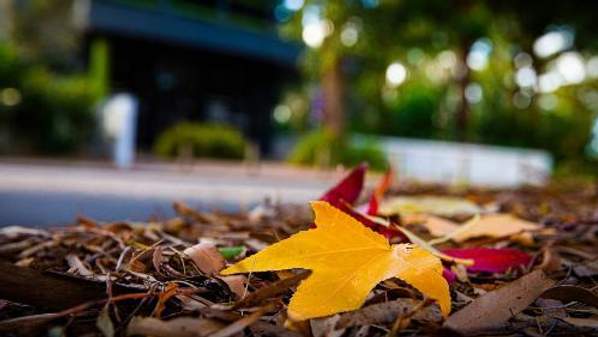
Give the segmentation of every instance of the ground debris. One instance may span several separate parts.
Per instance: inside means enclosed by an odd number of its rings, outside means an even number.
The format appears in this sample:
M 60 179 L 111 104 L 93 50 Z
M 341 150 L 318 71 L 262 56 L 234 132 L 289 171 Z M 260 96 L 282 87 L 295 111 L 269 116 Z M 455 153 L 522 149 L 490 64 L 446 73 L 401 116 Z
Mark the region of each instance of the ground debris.
M 103 223 L 81 217 L 74 225 L 46 230 L 9 227 L 0 230 L 0 295 L 0 322 L 0 334 L 8 336 L 44 336 L 57 331 L 70 336 L 179 336 L 183 337 L 276 336 L 407 336 L 455 333 L 466 335 L 589 335 L 598 333 L 597 281 L 598 193 L 594 185 L 575 188 L 563 186 L 509 190 L 451 189 L 441 186 L 402 184 L 390 191 L 397 196 L 430 196 L 458 198 L 485 212 L 500 212 L 542 227 L 518 236 L 472 236 L 461 240 L 447 239 L 434 245 L 440 251 L 465 251 L 510 252 L 515 249 L 529 255 L 529 263 L 513 268 L 501 268 L 499 272 L 490 272 L 445 261 L 445 273 L 454 275 L 450 283 L 453 312 L 445 321 L 436 303 L 396 278 L 377 284 L 360 309 L 306 322 L 295 322 L 288 319 L 286 309 L 294 290 L 311 272 L 302 270 L 251 273 L 242 276 L 224 277 L 218 274 L 224 267 L 309 227 L 313 222 L 304 205 L 279 205 L 269 201 L 250 212 L 227 213 L 198 211 L 182 203 L 175 203 L 176 217 L 140 223 L 126 221 Z M 442 214 L 408 214 L 405 218 L 389 216 L 389 222 L 405 224 L 420 238 L 431 240 L 440 235 L 439 228 L 451 230 L 473 218 L 455 211 Z

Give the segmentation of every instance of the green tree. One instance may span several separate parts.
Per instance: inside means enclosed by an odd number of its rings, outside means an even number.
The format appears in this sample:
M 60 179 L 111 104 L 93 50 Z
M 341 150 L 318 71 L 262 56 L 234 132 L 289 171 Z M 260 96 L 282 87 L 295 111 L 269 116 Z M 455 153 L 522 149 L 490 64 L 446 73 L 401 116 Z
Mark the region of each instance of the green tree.
M 442 0 L 422 1 L 412 0 L 394 1 L 386 0 L 352 1 L 332 0 L 327 1 L 306 1 L 304 5 L 281 30 L 285 35 L 303 39 L 308 46 L 303 64 L 307 80 L 320 83 L 324 96 L 324 125 L 340 134 L 344 128 L 343 119 L 350 119 L 349 127 L 359 131 L 393 134 L 412 137 L 456 139 L 506 145 L 548 148 L 560 158 L 569 153 L 578 154 L 587 138 L 591 121 L 595 113 L 580 97 L 592 95 L 591 81 L 564 85 L 554 93 L 538 90 L 538 77 L 551 71 L 561 54 L 545 58 L 535 57 L 532 48 L 537 38 L 552 28 L 562 26 L 575 32 L 576 49 L 588 56 L 595 48 L 592 14 L 598 5 L 576 0 L 574 5 L 552 1 L 546 2 Z M 518 83 L 522 68 L 516 57 L 530 59 L 524 70 L 536 82 L 530 85 Z M 391 72 L 396 83 L 388 83 L 389 64 L 398 64 Z M 476 55 L 482 49 L 484 67 L 476 64 Z M 445 68 L 446 59 L 452 64 Z

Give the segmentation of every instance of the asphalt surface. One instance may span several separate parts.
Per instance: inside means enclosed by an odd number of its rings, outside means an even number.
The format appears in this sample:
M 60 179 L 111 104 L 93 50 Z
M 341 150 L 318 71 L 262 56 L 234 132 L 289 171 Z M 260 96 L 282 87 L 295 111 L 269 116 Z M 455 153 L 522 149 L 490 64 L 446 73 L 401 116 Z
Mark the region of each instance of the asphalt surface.
M 270 168 L 252 169 L 233 164 L 184 167 L 169 165 L 143 165 L 131 170 L 119 170 L 106 165 L 65 164 L 40 162 L 24 163 L 0 162 L 0 226 L 19 225 L 42 227 L 72 223 L 79 214 L 102 221 L 119 220 L 143 221 L 152 217 L 165 218 L 173 215 L 171 205 L 173 201 L 184 201 L 192 207 L 227 210 L 248 209 L 268 197 L 275 200 L 302 203 L 317 197 L 338 178 L 338 174 L 316 174 L 304 171 Z

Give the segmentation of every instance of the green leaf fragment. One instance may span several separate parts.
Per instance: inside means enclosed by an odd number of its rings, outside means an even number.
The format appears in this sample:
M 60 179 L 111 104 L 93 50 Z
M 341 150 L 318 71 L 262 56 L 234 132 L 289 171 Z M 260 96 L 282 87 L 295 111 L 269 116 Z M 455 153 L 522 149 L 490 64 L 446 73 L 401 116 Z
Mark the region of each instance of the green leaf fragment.
M 245 247 L 243 246 L 234 246 L 230 247 L 224 247 L 218 248 L 218 250 L 222 256 L 226 259 L 232 259 L 236 257 L 242 253 L 245 249 Z

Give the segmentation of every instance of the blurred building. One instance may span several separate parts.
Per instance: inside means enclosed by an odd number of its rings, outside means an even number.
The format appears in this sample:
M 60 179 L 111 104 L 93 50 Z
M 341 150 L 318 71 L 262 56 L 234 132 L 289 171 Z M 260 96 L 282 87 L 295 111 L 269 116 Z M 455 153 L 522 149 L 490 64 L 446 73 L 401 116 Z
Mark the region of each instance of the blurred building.
M 268 152 L 271 133 L 271 112 L 283 84 L 297 77 L 296 60 L 300 51 L 299 45 L 280 39 L 275 30 L 274 2 L 262 0 L 76 0 L 74 8 L 74 21 L 83 31 L 87 57 L 92 57 L 94 44 L 99 41 L 107 41 L 108 75 L 112 92 L 127 91 L 139 98 L 138 146 L 148 149 L 159 133 L 169 126 L 181 120 L 216 121 L 235 125 L 260 146 L 263 152 Z

